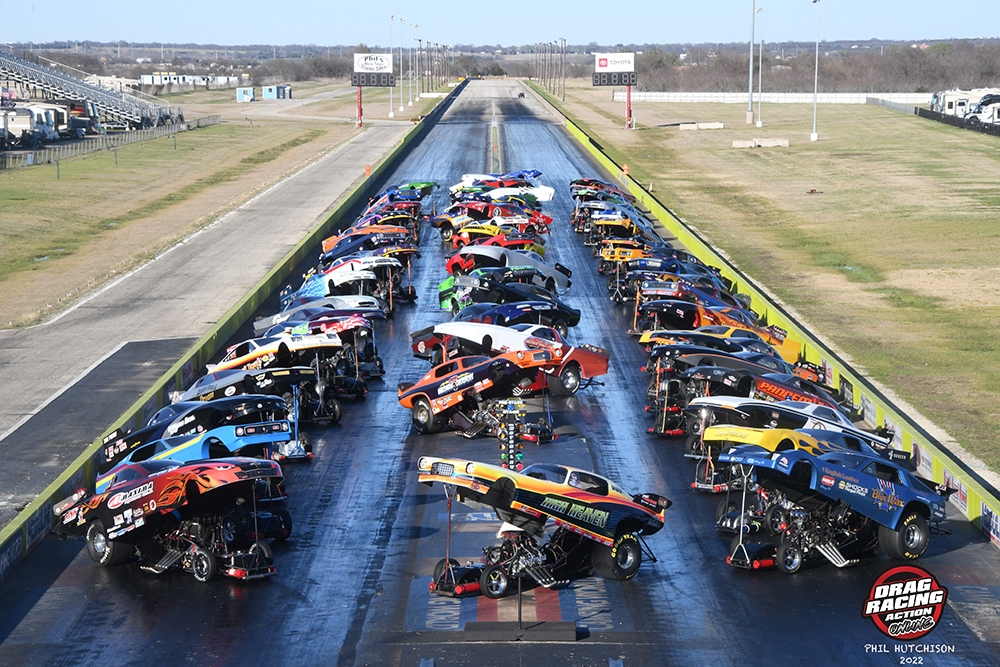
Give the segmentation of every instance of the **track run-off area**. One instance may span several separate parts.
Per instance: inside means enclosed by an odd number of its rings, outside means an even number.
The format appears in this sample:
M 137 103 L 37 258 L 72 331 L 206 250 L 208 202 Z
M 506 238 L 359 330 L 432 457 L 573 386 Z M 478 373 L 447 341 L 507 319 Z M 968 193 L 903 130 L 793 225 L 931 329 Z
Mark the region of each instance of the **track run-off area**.
M 584 312 L 582 320 L 567 336 L 572 344 L 591 343 L 611 351 L 610 374 L 570 398 L 529 398 L 529 418 L 549 414 L 560 438 L 548 444 L 525 446 L 525 463 L 550 462 L 594 470 L 632 493 L 656 492 L 673 500 L 664 529 L 647 540 L 659 562 L 644 562 L 636 578 L 622 583 L 587 576 L 562 589 L 529 588 L 522 597 L 522 622 L 565 621 L 577 623 L 577 641 L 469 641 L 463 631 L 468 621 L 517 621 L 518 597 L 452 599 L 428 593 L 433 567 L 444 556 L 448 515 L 444 491 L 417 483 L 416 460 L 424 454 L 500 463 L 495 438 L 466 439 L 453 432 L 418 436 L 412 431 L 410 413 L 397 403 L 396 384 L 420 378 L 429 366 L 411 355 L 410 333 L 450 318 L 437 304 L 437 286 L 445 277 L 446 248 L 428 225 L 411 276 L 420 300 L 396 308 L 395 316 L 376 330 L 387 375 L 370 383 L 367 399 L 345 404 L 342 422 L 330 427 L 309 426 L 316 459 L 283 465 L 295 531 L 287 542 L 273 544 L 278 576 L 260 581 L 216 580 L 205 585 L 178 571 L 154 577 L 133 564 L 101 569 L 89 559 L 82 541 L 45 539 L 0 586 L 0 665 L 268 664 L 273 665 L 494 665 L 738 665 L 853 664 L 1000 665 L 1000 560 L 997 549 L 964 519 L 947 520 L 920 562 L 949 592 L 940 625 L 918 643 L 934 653 L 914 653 L 915 645 L 888 640 L 862 612 L 874 581 L 896 563 L 881 554 L 843 570 L 824 563 L 792 575 L 734 569 L 725 563 L 731 537 L 713 529 L 719 497 L 690 489 L 695 463 L 683 456 L 683 441 L 648 436 L 644 410 L 647 377 L 639 372 L 647 354 L 626 332 L 631 324 L 631 307 L 612 304 L 592 253 L 570 229 L 569 181 L 582 177 L 608 178 L 566 133 L 558 119 L 516 80 L 470 81 L 444 114 L 373 190 L 408 181 L 434 180 L 446 187 L 466 174 L 493 171 L 493 119 L 499 127 L 501 170 L 538 169 L 557 195 L 543 210 L 554 219 L 545 257 L 574 271 L 566 302 Z M 462 562 L 477 561 L 500 527 L 493 514 L 453 504 L 450 556 Z M 448 204 L 444 187 L 423 204 L 441 210 Z M 278 310 L 276 294 L 257 315 L 270 315 Z M 282 226 L 287 214 L 274 210 L 273 225 Z M 249 325 L 236 338 L 249 338 Z

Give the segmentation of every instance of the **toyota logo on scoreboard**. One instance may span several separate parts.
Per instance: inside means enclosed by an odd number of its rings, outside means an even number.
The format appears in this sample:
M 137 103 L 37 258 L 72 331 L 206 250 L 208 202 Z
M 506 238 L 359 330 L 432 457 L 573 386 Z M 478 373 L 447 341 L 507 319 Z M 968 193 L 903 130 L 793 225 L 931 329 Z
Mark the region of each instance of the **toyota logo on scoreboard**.
M 356 54 L 354 56 L 354 73 L 390 73 L 393 71 L 392 62 L 392 55 L 388 54 Z
M 634 53 L 595 53 L 595 73 L 624 72 L 634 72 Z

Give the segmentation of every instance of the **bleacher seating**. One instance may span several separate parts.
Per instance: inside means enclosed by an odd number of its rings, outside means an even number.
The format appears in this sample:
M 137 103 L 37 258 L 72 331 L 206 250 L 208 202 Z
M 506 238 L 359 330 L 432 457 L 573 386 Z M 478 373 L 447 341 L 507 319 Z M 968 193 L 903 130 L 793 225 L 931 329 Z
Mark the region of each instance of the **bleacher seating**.
M 0 50 L 0 80 L 10 81 L 40 90 L 53 97 L 88 100 L 94 104 L 107 122 L 126 124 L 134 128 L 154 127 L 171 121 L 171 109 L 123 92 L 109 90 L 86 82 L 52 67 L 37 64 L 8 52 Z

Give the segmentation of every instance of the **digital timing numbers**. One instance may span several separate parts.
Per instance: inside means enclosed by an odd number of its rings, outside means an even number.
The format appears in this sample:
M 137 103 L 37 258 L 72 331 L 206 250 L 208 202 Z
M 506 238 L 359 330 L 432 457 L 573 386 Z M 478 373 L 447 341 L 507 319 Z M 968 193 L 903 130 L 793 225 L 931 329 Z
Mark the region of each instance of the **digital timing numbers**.
M 396 84 L 396 78 L 394 73 L 352 73 L 352 81 L 351 85 L 357 87 L 394 87 Z
M 637 85 L 637 78 L 635 72 L 595 72 L 593 75 L 593 86 L 633 86 Z

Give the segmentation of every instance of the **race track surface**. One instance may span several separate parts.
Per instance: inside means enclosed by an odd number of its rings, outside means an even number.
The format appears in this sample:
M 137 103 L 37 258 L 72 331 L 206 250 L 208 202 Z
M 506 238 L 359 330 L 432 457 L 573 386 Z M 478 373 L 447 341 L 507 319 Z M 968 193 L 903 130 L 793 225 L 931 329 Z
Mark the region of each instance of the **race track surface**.
M 36 413 L 39 406 L 50 402 L 127 342 L 201 337 L 257 282 L 326 217 L 345 191 L 364 180 L 364 165 L 376 164 L 396 146 L 410 126 L 408 122 L 372 127 L 284 181 L 270 187 L 234 211 L 176 245 L 136 271 L 113 282 L 46 323 L 22 329 L 0 331 L 0 433 L 0 447 L 17 465 L 0 467 L 0 528 L 14 517 L 16 507 L 25 505 L 42 492 L 55 475 L 26 477 L 22 474 L 39 451 L 56 476 L 78 457 L 85 443 L 93 442 L 151 386 L 151 379 L 134 394 L 126 390 L 112 399 L 118 411 L 91 429 L 90 422 L 78 424 L 74 447 L 50 447 L 44 439 L 28 454 L 9 440 Z M 95 414 L 110 407 L 101 392 L 105 385 L 94 384 L 82 397 L 91 401 L 81 404 L 81 412 Z M 120 382 L 128 383 L 132 369 L 125 365 L 118 368 Z M 181 355 L 174 353 L 163 368 L 157 378 Z
M 412 279 L 420 298 L 415 306 L 401 306 L 376 335 L 388 372 L 383 382 L 371 381 L 368 399 L 344 406 L 344 419 L 336 426 L 311 428 L 317 457 L 310 463 L 284 465 L 295 528 L 290 540 L 274 545 L 278 576 L 254 583 L 222 579 L 204 585 L 177 571 L 156 577 L 131 564 L 105 569 L 93 565 L 79 541 L 45 540 L 0 588 L 0 664 L 94 665 L 201 664 L 337 665 L 467 665 L 626 666 L 697 665 L 902 664 L 896 646 L 862 616 L 863 603 L 877 577 L 895 563 L 881 555 L 841 571 L 826 563 L 791 576 L 774 571 L 752 573 L 725 565 L 730 539 L 712 528 L 719 497 L 690 490 L 695 468 L 678 441 L 647 436 L 642 349 L 626 335 L 632 312 L 611 303 L 593 257 L 567 225 L 571 204 L 566 183 L 579 176 L 603 176 L 531 93 L 519 100 L 515 81 L 474 81 L 388 178 L 388 183 L 430 179 L 447 186 L 466 174 L 488 170 L 488 128 L 495 112 L 502 128 L 504 170 L 536 168 L 558 194 L 544 209 L 555 218 L 546 256 L 573 269 L 573 285 L 566 300 L 585 312 L 580 326 L 570 331 L 571 343 L 589 342 L 611 350 L 611 370 L 603 386 L 592 386 L 567 399 L 530 399 L 534 417 L 549 411 L 560 439 L 544 446 L 526 445 L 525 462 L 554 462 L 596 470 L 631 492 L 656 492 L 673 499 L 664 530 L 647 540 L 659 562 L 645 562 L 634 580 L 619 583 L 589 576 L 562 590 L 526 589 L 521 603 L 524 624 L 559 620 L 577 623 L 576 642 L 467 641 L 462 630 L 467 621 L 517 621 L 517 599 L 432 597 L 427 590 L 434 564 L 444 556 L 448 513 L 444 491 L 416 483 L 416 459 L 423 454 L 499 462 L 495 439 L 466 440 L 451 432 L 421 437 L 411 431 L 409 412 L 396 403 L 396 383 L 417 380 L 429 366 L 410 355 L 409 333 L 448 318 L 436 308 L 436 286 L 444 277 L 445 249 L 428 226 Z M 1000 637 L 1000 568 L 997 550 L 966 522 L 948 520 L 921 562 L 949 591 L 942 623 L 919 643 L 952 646 L 954 653 L 920 655 L 923 665 L 995 665 Z M 484 546 L 495 543 L 496 518 L 454 504 L 450 553 L 461 562 L 478 560 Z M 446 204 L 445 191 L 434 194 L 438 210 Z

